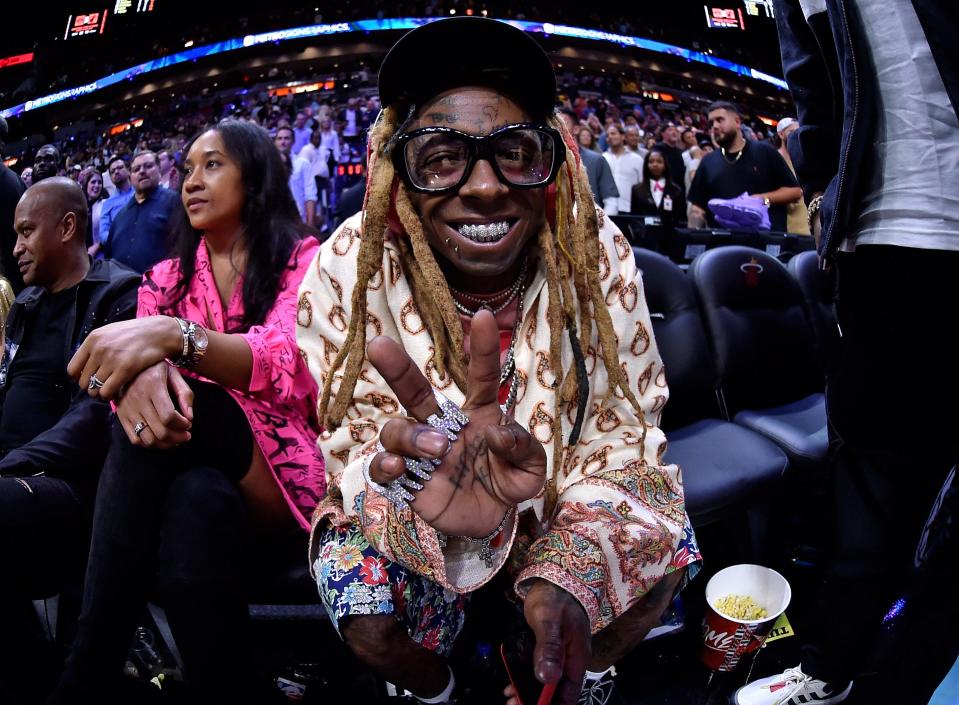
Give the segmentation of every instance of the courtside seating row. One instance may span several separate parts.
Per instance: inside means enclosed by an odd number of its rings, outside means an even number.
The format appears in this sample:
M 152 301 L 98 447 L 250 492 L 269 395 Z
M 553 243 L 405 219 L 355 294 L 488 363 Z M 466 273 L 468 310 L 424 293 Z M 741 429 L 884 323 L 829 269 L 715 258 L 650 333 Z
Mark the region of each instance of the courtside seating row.
M 824 465 L 827 447 L 824 352 L 835 344 L 836 330 L 826 275 L 819 271 L 815 252 L 799 253 L 786 266 L 775 257 L 757 249 L 734 245 L 706 250 L 694 259 L 687 273 L 665 255 L 636 247 L 632 249 L 643 281 L 656 341 L 665 365 L 670 394 L 661 423 L 669 442 L 665 460 L 682 466 L 687 505 L 694 527 L 701 528 L 739 510 L 751 511 L 766 506 L 785 481 L 798 482 L 818 476 Z M 754 547 L 759 551 L 764 525 L 761 511 L 750 518 Z
M 778 232 L 752 232 L 723 229 L 698 229 L 674 228 L 660 224 L 657 218 L 627 215 L 612 216 L 613 221 L 635 246 L 661 253 L 683 267 L 688 266 L 697 256 L 710 249 L 732 245 L 746 246 L 759 249 L 774 257 L 786 262 L 800 252 L 811 251 L 815 247 L 813 239 L 809 236 Z

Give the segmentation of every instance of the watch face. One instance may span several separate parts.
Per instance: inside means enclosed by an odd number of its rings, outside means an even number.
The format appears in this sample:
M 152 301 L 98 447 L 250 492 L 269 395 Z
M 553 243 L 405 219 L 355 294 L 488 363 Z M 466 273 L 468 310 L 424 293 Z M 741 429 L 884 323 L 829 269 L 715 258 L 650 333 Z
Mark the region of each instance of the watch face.
M 208 336 L 206 330 L 199 326 L 197 326 L 194 335 L 194 341 L 195 347 L 199 350 L 206 350 L 208 343 Z

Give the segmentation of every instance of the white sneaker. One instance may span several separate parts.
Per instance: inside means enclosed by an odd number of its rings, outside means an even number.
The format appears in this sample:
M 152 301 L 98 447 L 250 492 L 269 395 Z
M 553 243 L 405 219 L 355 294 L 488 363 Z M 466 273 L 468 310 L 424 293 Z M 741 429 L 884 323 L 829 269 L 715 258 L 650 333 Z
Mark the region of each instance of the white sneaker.
M 732 699 L 734 705 L 832 705 L 843 702 L 848 696 L 852 687 L 851 681 L 842 691 L 838 691 L 829 684 L 803 673 L 800 667 L 788 669 L 782 673 L 752 682 L 736 691 Z

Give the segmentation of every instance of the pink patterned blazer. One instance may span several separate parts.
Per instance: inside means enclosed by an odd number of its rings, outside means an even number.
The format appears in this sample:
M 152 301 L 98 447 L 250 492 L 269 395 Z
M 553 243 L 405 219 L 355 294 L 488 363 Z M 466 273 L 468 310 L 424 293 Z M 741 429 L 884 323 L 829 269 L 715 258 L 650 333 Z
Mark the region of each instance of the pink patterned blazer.
M 242 337 L 249 344 L 253 358 L 253 367 L 247 390 L 226 389 L 245 413 L 257 444 L 268 464 L 295 518 L 302 527 L 309 528 L 309 517 L 326 492 L 324 460 L 316 444 L 318 429 L 315 419 L 317 388 L 297 347 L 295 337 L 298 288 L 319 248 L 319 242 L 310 237 L 301 241 L 293 251 L 288 268 L 282 276 L 276 302 L 261 325 L 251 327 Z M 137 316 L 170 315 L 194 321 L 211 330 L 225 332 L 234 327 L 243 316 L 242 279 L 238 279 L 228 306 L 224 310 L 212 273 L 207 248 L 202 238 L 197 248 L 195 273 L 184 299 L 176 301 L 180 267 L 177 259 L 164 260 L 145 273 L 139 293 Z M 201 376 L 185 371 L 189 375 L 202 380 Z

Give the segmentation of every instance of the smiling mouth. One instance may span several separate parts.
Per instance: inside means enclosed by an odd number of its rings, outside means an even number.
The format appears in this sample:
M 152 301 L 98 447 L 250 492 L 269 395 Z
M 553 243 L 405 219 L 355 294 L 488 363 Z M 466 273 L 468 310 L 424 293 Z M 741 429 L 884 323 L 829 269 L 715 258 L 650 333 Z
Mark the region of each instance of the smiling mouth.
M 482 224 L 450 224 L 463 237 L 477 243 L 489 243 L 496 242 L 504 238 L 509 232 L 516 221 L 501 221 Z

